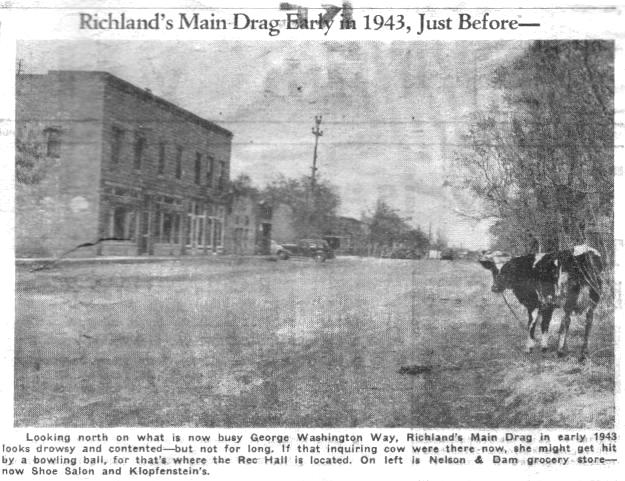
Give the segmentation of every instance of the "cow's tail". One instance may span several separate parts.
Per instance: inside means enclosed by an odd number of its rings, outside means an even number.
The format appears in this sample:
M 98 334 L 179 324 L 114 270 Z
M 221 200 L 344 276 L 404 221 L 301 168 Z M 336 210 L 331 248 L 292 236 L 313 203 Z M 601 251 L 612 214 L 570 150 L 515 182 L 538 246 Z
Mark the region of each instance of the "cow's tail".
M 602 289 L 602 284 L 601 275 L 603 271 L 603 263 L 600 256 L 592 253 L 587 253 L 584 257 L 585 262 L 583 262 L 578 267 L 587 284 L 599 295 L 601 295 Z

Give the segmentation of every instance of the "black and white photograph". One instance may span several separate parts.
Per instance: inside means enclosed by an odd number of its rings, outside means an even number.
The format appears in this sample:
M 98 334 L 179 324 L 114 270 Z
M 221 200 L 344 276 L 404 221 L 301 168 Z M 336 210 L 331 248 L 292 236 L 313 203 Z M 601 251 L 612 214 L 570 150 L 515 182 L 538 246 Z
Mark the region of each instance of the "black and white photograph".
M 288 40 L 110 40 L 84 35 L 81 39 L 17 40 L 15 60 L 15 243 L 14 426 L 57 428 L 168 427 L 191 428 L 568 428 L 615 429 L 615 304 L 620 298 L 614 276 L 615 41 L 609 39 L 519 40 L 378 41 Z

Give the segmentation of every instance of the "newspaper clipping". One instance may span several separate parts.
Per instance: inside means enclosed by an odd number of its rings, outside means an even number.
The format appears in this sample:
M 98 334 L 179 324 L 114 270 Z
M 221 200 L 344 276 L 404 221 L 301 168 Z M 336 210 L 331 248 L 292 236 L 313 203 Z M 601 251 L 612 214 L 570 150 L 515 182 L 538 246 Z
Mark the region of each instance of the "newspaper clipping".
M 623 225 L 619 215 L 623 186 L 623 12 L 621 1 L 598 5 L 573 2 L 334 2 L 107 2 L 23 0 L 0 3 L 0 166 L 2 304 L 5 313 L 0 352 L 5 381 L 0 384 L 0 467 L 2 479 L 335 479 L 392 477 L 416 480 L 471 478 L 617 480 L 622 461 L 620 337 Z

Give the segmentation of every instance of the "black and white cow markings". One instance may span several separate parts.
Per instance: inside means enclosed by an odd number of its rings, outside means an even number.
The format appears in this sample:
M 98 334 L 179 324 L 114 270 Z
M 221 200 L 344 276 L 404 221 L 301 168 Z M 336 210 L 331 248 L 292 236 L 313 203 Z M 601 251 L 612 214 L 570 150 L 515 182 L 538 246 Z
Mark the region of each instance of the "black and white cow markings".
M 482 266 L 491 271 L 493 278 L 492 291 L 499 294 L 510 288 L 521 304 L 526 308 L 528 315 L 528 336 L 525 348 L 525 352 L 531 352 L 536 345 L 535 330 L 540 318 L 541 334 L 541 347 L 544 352 L 548 347 L 548 329 L 554 310 L 559 307 L 563 308 L 564 313 L 559 332 L 558 355 L 565 355 L 571 313 L 586 314 L 586 325 L 580 360 L 586 359 L 588 348 L 588 340 L 592 326 L 595 309 L 599 301 L 601 293 L 601 273 L 603 269 L 600 253 L 585 244 L 572 249 L 514 257 L 498 252 L 483 255 L 479 261 Z

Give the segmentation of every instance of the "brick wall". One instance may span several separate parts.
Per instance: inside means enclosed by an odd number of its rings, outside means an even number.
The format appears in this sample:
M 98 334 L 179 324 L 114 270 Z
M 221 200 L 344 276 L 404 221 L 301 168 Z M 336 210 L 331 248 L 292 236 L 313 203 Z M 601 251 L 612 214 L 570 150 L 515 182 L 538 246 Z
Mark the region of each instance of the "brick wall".
M 209 230 L 215 234 L 224 233 L 226 193 L 230 168 L 231 133 L 146 91 L 104 72 L 81 72 L 59 71 L 41 75 L 22 75 L 17 81 L 17 136 L 45 151 L 47 128 L 59 131 L 60 155 L 43 158 L 45 175 L 35 183 L 18 185 L 16 189 L 16 255 L 21 256 L 43 256 L 56 255 L 78 244 L 112 236 L 119 237 L 120 216 L 126 215 L 125 224 L 134 226 L 133 235 L 125 240 L 104 242 L 94 249 L 81 249 L 77 255 L 109 254 L 113 255 L 206 253 L 224 249 L 224 245 L 208 247 Z M 177 238 L 167 231 L 167 225 L 174 226 L 174 216 L 179 226 Z M 136 164 L 138 139 L 142 139 L 141 166 Z M 178 149 L 182 152 L 180 178 L 176 178 Z M 194 234 L 190 249 L 186 246 L 190 232 Z
M 210 221 L 202 216 L 215 217 L 225 207 L 230 166 L 231 134 L 220 127 L 203 120 L 146 91 L 106 74 L 105 79 L 102 179 L 103 205 L 100 221 L 101 231 L 106 232 L 110 225 L 111 208 L 121 199 L 109 194 L 107 186 L 131 187 L 139 192 L 135 199 L 126 199 L 127 204 L 134 206 L 138 214 L 150 211 L 149 225 L 150 239 L 147 248 L 150 253 L 158 255 L 177 254 L 182 252 L 204 254 L 217 250 L 207 246 L 208 242 L 194 234 L 191 248 L 186 246 L 190 227 L 188 212 L 192 211 L 203 219 L 196 221 L 195 230 L 202 228 L 208 237 L 207 226 L 212 226 L 217 220 Z M 159 212 L 181 218 L 177 241 L 163 242 L 158 236 L 161 220 Z M 143 139 L 144 144 L 140 168 L 136 163 L 137 139 Z M 173 197 L 174 203 L 158 202 L 164 197 Z M 177 164 L 180 157 L 180 177 L 178 179 Z M 139 225 L 139 230 L 148 230 L 143 226 Z
M 135 185 L 186 197 L 208 198 L 220 196 L 221 192 L 217 187 L 217 176 L 213 174 L 212 185 L 207 181 L 208 159 L 213 158 L 215 166 L 213 172 L 217 171 L 217 165 L 220 161 L 225 163 L 226 169 L 225 179 L 229 178 L 231 138 L 224 130 L 216 126 L 212 129 L 185 115 L 176 107 L 149 93 L 111 76 L 107 76 L 104 103 L 103 179 L 124 183 L 130 181 Z M 135 135 L 143 135 L 146 141 L 146 148 L 142 165 L 139 171 L 133 168 Z M 111 163 L 112 151 L 112 139 L 114 126 L 123 131 L 123 141 L 118 164 Z M 182 174 L 180 180 L 175 177 L 177 151 L 178 147 L 182 148 Z M 195 183 L 195 159 L 198 152 L 201 156 L 200 184 Z M 165 161 L 163 174 L 159 174 L 158 168 L 161 143 L 164 145 Z
M 18 77 L 16 87 L 16 136 L 28 147 L 37 151 L 40 156 L 36 161 L 41 171 L 41 177 L 34 183 L 16 183 L 16 257 L 55 256 L 82 243 L 95 241 L 98 237 L 97 219 L 99 215 L 98 188 L 100 177 L 103 85 L 98 78 L 83 79 L 70 75 L 25 75 Z M 57 156 L 47 156 L 47 133 L 51 129 L 58 133 L 59 148 Z M 81 249 L 76 255 L 93 255 L 93 249 Z

